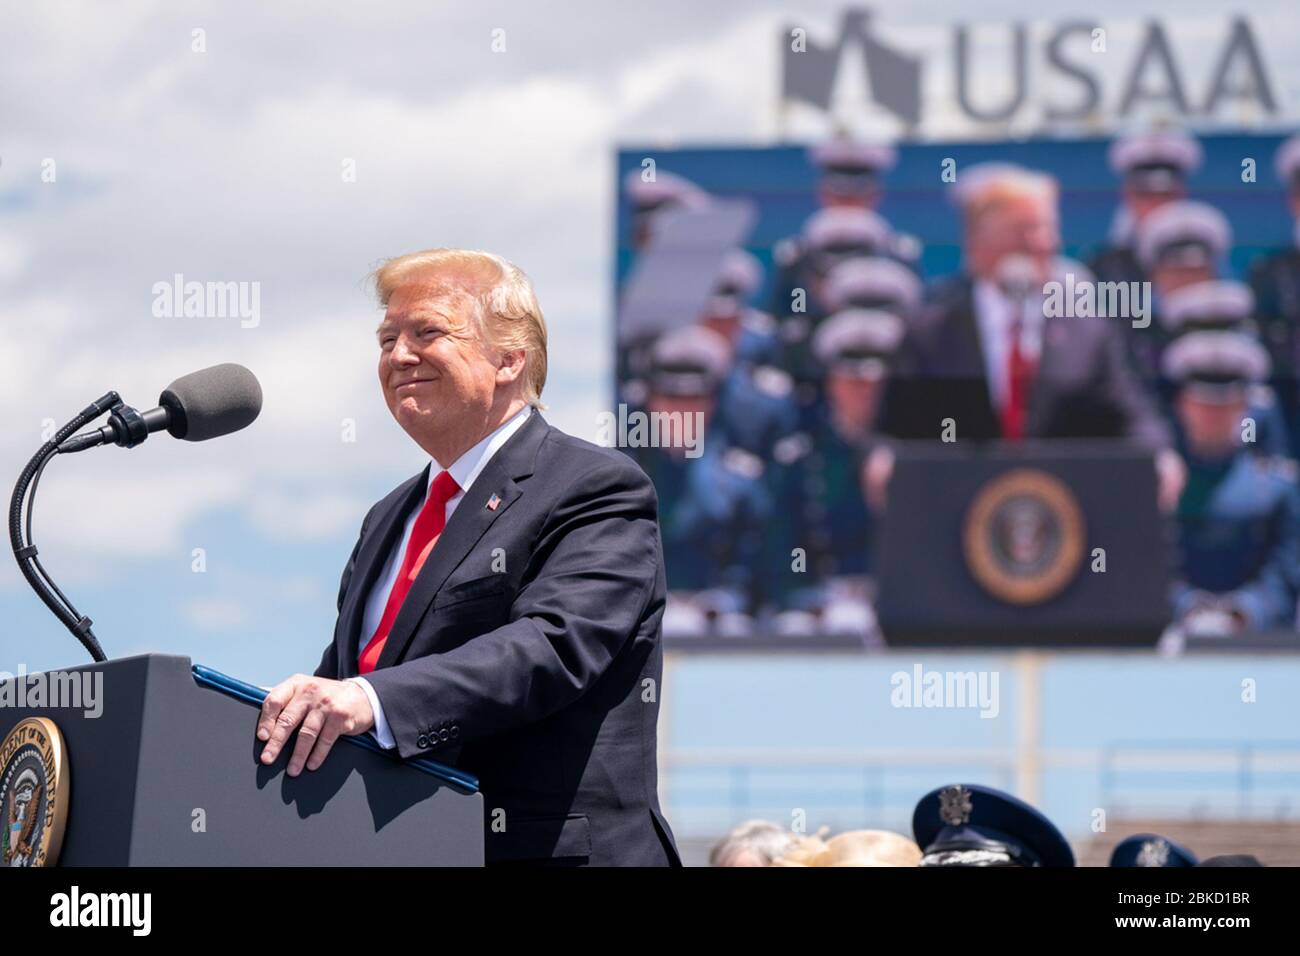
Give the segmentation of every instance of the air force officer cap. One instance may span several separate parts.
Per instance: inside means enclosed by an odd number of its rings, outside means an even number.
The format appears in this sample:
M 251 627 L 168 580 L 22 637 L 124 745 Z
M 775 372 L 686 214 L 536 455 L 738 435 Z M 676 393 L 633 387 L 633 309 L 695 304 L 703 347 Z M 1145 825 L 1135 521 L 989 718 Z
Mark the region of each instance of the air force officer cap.
M 1074 856 L 1068 843 L 1058 829 L 1038 810 L 1011 795 L 992 788 L 971 784 L 957 784 L 934 790 L 921 799 L 913 814 L 914 839 L 924 851 L 920 866 L 1002 867 L 1074 867 Z

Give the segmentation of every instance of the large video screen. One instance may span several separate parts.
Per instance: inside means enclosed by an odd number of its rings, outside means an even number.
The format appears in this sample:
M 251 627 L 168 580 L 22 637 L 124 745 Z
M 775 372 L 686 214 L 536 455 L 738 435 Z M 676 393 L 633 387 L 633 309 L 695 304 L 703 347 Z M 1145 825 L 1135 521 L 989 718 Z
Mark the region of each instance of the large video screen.
M 680 647 L 772 641 L 883 641 L 876 611 L 892 578 L 878 565 L 894 558 L 924 578 L 925 556 L 880 551 L 892 500 L 904 500 L 893 467 L 917 441 L 951 445 L 953 454 L 1019 450 L 1039 441 L 1121 440 L 1150 451 L 1156 469 L 1152 507 L 1162 528 L 1161 614 L 1192 634 L 1294 631 L 1297 570 L 1293 458 L 1297 432 L 1294 324 L 1300 316 L 1300 268 L 1295 215 L 1300 212 L 1285 135 L 1211 135 L 1155 130 L 1119 138 L 879 145 L 844 140 L 767 148 L 623 148 L 617 153 L 617 382 L 607 439 L 640 462 L 657 486 L 670 595 L 665 634 Z M 1010 569 L 1070 545 L 1062 518 L 1036 522 L 1032 508 L 1012 500 L 992 534 Z M 1055 596 L 1026 602 L 1047 618 L 1096 556 L 1087 548 Z M 1019 310 L 1046 322 L 1023 357 Z M 1215 414 L 1235 438 L 1214 447 Z M 900 515 L 892 538 L 911 533 Z M 996 331 L 1013 316 L 1009 339 Z

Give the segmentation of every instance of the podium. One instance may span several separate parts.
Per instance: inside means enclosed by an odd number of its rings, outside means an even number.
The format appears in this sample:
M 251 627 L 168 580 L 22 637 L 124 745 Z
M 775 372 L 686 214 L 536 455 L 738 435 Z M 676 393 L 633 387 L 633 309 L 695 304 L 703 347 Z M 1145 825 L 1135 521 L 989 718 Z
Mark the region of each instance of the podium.
M 472 777 L 426 762 L 424 769 L 341 738 L 320 768 L 291 778 L 286 771 L 294 737 L 272 766 L 260 764 L 261 742 L 254 738 L 258 707 L 197 681 L 187 657 L 150 654 L 53 672 L 101 682 L 95 709 L 45 706 L 0 707 L 0 741 L 25 718 L 44 717 L 56 723 L 63 740 L 63 772 L 68 775 L 66 822 L 58 864 L 69 866 L 483 865 L 484 856 L 483 800 Z
M 1014 445 L 992 444 L 962 447 L 925 442 L 901 442 L 890 483 L 877 560 L 879 578 L 878 619 L 887 644 L 894 646 L 1153 646 L 1170 619 L 1169 580 L 1174 549 L 1172 528 L 1158 512 L 1152 454 L 1120 441 L 1042 441 Z

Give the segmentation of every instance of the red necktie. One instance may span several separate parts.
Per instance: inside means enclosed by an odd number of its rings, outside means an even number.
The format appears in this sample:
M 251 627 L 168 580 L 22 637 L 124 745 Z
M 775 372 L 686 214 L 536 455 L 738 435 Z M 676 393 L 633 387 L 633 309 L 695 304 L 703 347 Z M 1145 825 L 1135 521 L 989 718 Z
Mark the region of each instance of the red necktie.
M 387 638 L 404 600 L 445 526 L 447 502 L 461 490 L 449 472 L 443 471 L 433 481 L 426 500 L 414 523 L 400 569 L 388 598 L 383 615 L 374 635 L 364 649 L 359 659 L 359 672 L 364 675 L 375 669 Z
M 1011 322 L 1007 367 L 1007 396 L 1002 411 L 1002 427 L 1004 438 L 1010 441 L 1019 441 L 1024 438 L 1028 407 L 1028 397 L 1037 369 L 1037 362 L 1025 354 L 1021 346 L 1022 319 L 1017 318 Z

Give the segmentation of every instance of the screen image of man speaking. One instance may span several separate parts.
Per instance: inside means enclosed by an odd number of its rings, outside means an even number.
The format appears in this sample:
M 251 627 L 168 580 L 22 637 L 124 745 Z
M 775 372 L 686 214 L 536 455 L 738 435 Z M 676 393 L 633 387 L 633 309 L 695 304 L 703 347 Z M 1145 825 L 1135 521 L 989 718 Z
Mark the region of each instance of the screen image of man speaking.
M 657 796 L 656 737 L 658 695 L 644 692 L 662 681 L 660 630 L 666 596 L 655 488 L 627 456 L 566 435 L 542 419 L 540 396 L 546 380 L 546 328 L 533 288 L 520 268 L 488 252 L 433 249 L 388 260 L 375 273 L 376 291 L 386 311 L 377 331 L 378 381 L 394 419 L 431 461 L 369 510 L 342 576 L 335 633 L 314 674 L 289 676 L 267 695 L 256 730 L 264 765 L 289 752 L 288 775 L 319 769 L 341 735 L 369 734 L 402 757 L 436 756 L 478 775 L 485 798 L 485 861 L 584 865 L 681 865 Z

